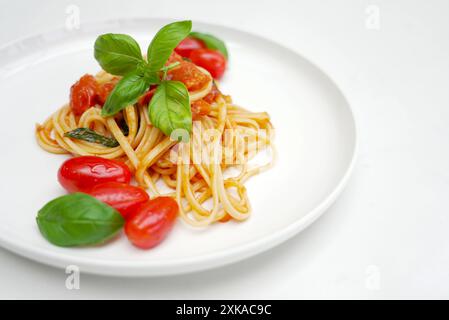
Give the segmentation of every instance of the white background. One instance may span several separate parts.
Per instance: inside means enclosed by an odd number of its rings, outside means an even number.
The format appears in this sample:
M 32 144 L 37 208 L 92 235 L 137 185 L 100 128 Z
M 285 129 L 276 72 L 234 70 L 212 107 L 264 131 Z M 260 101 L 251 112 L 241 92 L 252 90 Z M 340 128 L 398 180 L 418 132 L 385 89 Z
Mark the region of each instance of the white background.
M 352 105 L 358 124 L 360 139 L 359 159 L 353 175 L 341 198 L 312 226 L 283 245 L 256 257 L 224 268 L 182 276 L 147 279 L 126 279 L 101 277 L 81 274 L 80 290 L 66 290 L 64 271 L 35 263 L 0 249 L 0 298 L 81 298 L 216 299 L 385 298 L 449 298 L 449 1 L 350 0 L 342 1 L 230 1 L 161 1 L 66 1 L 12 1 L 0 0 L 0 45 L 30 35 L 63 26 L 67 17 L 66 9 L 71 3 L 80 7 L 81 23 L 116 18 L 149 17 L 185 18 L 234 27 L 273 39 L 297 51 L 318 65 L 336 81 Z M 379 25 L 376 29 L 375 13 L 379 11 Z

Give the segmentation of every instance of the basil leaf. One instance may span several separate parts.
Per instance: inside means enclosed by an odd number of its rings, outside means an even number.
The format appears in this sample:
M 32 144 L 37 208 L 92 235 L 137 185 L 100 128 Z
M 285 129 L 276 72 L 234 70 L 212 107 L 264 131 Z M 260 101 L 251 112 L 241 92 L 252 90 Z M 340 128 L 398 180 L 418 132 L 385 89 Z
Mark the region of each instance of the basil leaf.
M 50 242 L 59 246 L 68 246 L 89 245 L 103 242 L 115 235 L 121 229 L 124 224 L 124 219 L 116 210 L 91 196 L 83 193 L 74 193 L 56 198 L 45 205 L 38 213 L 36 220 L 41 234 Z
M 111 148 L 116 147 L 120 144 L 118 142 L 115 138 L 111 138 L 103 136 L 88 128 L 77 128 L 73 130 L 65 133 L 64 135 L 65 137 L 69 137 L 75 139 L 82 140 L 103 145 L 104 146 L 109 147 Z
M 160 70 L 165 64 L 174 49 L 184 38 L 188 36 L 188 35 L 191 30 L 192 22 L 188 20 L 186 21 L 181 21 L 172 23 L 165 26 L 157 32 L 157 33 L 150 44 L 147 51 L 147 57 L 149 65 L 149 70 L 152 72 L 156 72 Z
M 141 70 L 136 70 L 131 72 L 125 76 L 117 83 L 112 92 L 108 96 L 104 105 L 102 109 L 102 117 L 111 116 L 115 114 L 126 107 L 135 103 L 140 96 L 144 93 L 151 83 L 156 82 L 152 79 Z
M 228 58 L 228 52 L 225 43 L 221 40 L 214 36 L 209 34 L 197 32 L 191 32 L 190 35 L 192 37 L 203 41 L 207 48 L 217 50 L 222 53 L 225 57 L 227 60 Z
M 189 94 L 187 89 L 183 83 L 178 81 L 163 81 L 157 88 L 149 104 L 149 114 L 150 120 L 154 126 L 160 129 L 165 135 L 170 136 L 171 132 L 176 129 L 186 129 L 190 134 L 192 127 L 192 117 L 189 98 Z
M 94 47 L 94 54 L 95 58 L 99 63 L 103 69 L 109 73 L 116 75 L 124 75 L 136 69 L 140 65 L 146 63 L 142 57 L 141 49 L 136 41 L 128 35 L 122 34 L 112 34 L 110 33 L 101 35 L 96 39 Z

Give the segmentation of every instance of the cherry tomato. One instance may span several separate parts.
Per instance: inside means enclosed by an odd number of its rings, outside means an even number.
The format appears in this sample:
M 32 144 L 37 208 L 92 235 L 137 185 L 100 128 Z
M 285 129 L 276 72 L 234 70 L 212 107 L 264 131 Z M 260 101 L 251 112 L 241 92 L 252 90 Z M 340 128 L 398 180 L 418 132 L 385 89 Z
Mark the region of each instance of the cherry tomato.
M 226 65 L 226 59 L 219 51 L 210 49 L 197 49 L 192 51 L 189 57 L 193 63 L 205 69 L 210 72 L 213 77 L 217 79 L 221 77 L 225 71 Z
M 207 102 L 201 99 L 202 100 L 198 100 L 192 103 L 191 108 L 192 114 L 192 118 L 195 120 L 199 118 L 200 116 L 207 115 L 210 113 L 211 109 L 211 105 Z
M 133 245 L 143 249 L 148 249 L 153 247 L 160 243 L 167 235 L 171 230 L 173 226 L 179 209 L 175 200 L 170 197 L 158 197 L 140 206 L 135 214 L 126 221 L 124 229 L 127 236 Z
M 168 66 L 176 62 L 181 62 L 185 61 L 182 56 L 181 56 L 174 51 L 173 50 L 170 56 L 165 65 L 166 66 Z
M 80 115 L 90 107 L 95 105 L 96 101 L 97 91 L 97 83 L 95 79 L 92 75 L 86 74 L 79 79 L 76 83 L 71 86 L 70 93 L 70 105 L 75 115 Z
M 186 37 L 185 39 L 181 41 L 175 49 L 175 52 L 182 56 L 188 58 L 193 50 L 205 48 L 205 45 L 201 40 L 190 37 Z
M 112 92 L 115 87 L 115 86 L 119 80 L 118 78 L 113 78 L 112 80 L 103 84 L 97 86 L 97 101 L 100 105 L 104 105 L 105 102 L 110 93 Z
M 186 61 L 181 61 L 179 66 L 175 68 L 170 70 L 167 75 L 167 80 L 180 81 L 184 83 L 189 91 L 194 91 L 198 90 L 202 88 L 210 81 L 210 77 L 209 77 L 198 69 L 193 63 Z
M 148 106 L 148 105 L 156 90 L 156 87 L 151 86 L 154 87 L 149 89 L 151 90 L 149 90 L 139 98 L 138 103 L 141 106 Z
M 111 206 L 121 213 L 125 219 L 135 213 L 138 207 L 149 200 L 149 197 L 146 191 L 141 188 L 123 183 L 113 182 L 106 182 L 93 187 L 88 193 L 99 200 Z
M 130 183 L 131 175 L 129 168 L 123 163 L 112 160 L 94 156 L 82 156 L 69 159 L 63 163 L 58 172 L 58 179 L 60 183 L 67 191 L 72 192 L 80 191 L 83 192 L 89 192 L 95 185 L 111 181 L 123 183 Z

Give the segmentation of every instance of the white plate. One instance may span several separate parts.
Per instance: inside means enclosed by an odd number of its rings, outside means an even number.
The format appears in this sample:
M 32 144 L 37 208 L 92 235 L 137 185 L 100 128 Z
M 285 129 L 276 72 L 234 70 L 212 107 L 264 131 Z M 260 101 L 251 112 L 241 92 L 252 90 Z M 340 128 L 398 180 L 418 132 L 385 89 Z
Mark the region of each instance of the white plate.
M 216 224 L 206 229 L 193 229 L 178 221 L 169 237 L 158 247 L 148 251 L 137 250 L 123 236 L 102 247 L 80 248 L 62 248 L 51 245 L 40 235 L 35 220 L 36 213 L 46 202 L 64 193 L 56 178 L 57 168 L 66 157 L 50 154 L 40 149 L 34 140 L 34 124 L 42 121 L 68 100 L 69 88 L 83 73 L 96 73 L 99 68 L 93 56 L 93 44 L 97 35 L 108 32 L 130 34 L 138 40 L 144 51 L 156 31 L 170 21 L 155 19 L 135 19 L 80 26 L 80 30 L 71 31 L 63 29 L 15 42 L 0 49 L 0 92 L 3 120 L 0 129 L 1 159 L 1 184 L 2 210 L 0 214 L 0 244 L 13 252 L 50 265 L 64 267 L 70 264 L 78 265 L 81 271 L 106 275 L 149 276 L 185 273 L 220 266 L 246 258 L 273 247 L 301 231 L 316 219 L 337 197 L 345 185 L 354 163 L 356 144 L 355 122 L 350 107 L 340 91 L 331 80 L 309 61 L 292 51 L 260 37 L 228 28 L 194 22 L 194 29 L 215 34 L 226 41 L 230 52 L 230 64 L 221 86 L 224 92 L 232 95 L 234 102 L 254 111 L 268 111 L 275 127 L 279 159 L 272 170 L 255 177 L 246 184 L 253 209 L 251 218 L 243 223 Z

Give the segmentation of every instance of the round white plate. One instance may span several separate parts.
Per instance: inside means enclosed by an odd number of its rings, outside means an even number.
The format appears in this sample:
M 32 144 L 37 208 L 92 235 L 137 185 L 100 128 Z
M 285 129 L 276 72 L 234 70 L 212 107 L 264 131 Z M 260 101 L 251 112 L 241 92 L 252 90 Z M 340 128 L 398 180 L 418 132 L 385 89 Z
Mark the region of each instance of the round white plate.
M 252 216 L 245 222 L 218 223 L 206 229 L 193 229 L 178 221 L 173 231 L 163 243 L 154 249 L 145 251 L 134 248 L 123 235 L 104 246 L 85 248 L 62 248 L 51 245 L 40 235 L 35 220 L 36 212 L 48 201 L 64 193 L 56 178 L 57 169 L 66 157 L 47 153 L 39 148 L 34 137 L 35 123 L 42 121 L 68 100 L 70 86 L 84 73 L 97 73 L 99 67 L 93 56 L 93 43 L 99 34 L 111 32 L 129 34 L 136 38 L 144 51 L 157 30 L 170 21 L 159 19 L 135 19 L 84 25 L 78 30 L 59 30 L 14 42 L 0 49 L 0 92 L 3 120 L 0 129 L 1 159 L 1 185 L 2 209 L 0 215 L 0 245 L 16 253 L 49 265 L 63 267 L 74 264 L 80 267 L 81 271 L 106 275 L 139 276 L 150 276 L 185 273 L 220 266 L 246 258 L 273 247 L 301 231 L 316 219 L 338 196 L 347 181 L 354 163 L 356 144 L 355 122 L 349 105 L 336 85 L 321 71 L 307 60 L 294 52 L 275 43 L 257 36 L 227 28 L 194 22 L 194 29 L 211 33 L 225 40 L 230 53 L 229 67 L 221 84 L 222 91 L 233 96 L 233 101 L 253 111 L 268 111 L 276 130 L 276 142 L 279 160 L 274 168 L 253 178 L 247 184 L 248 193 L 253 207 Z

